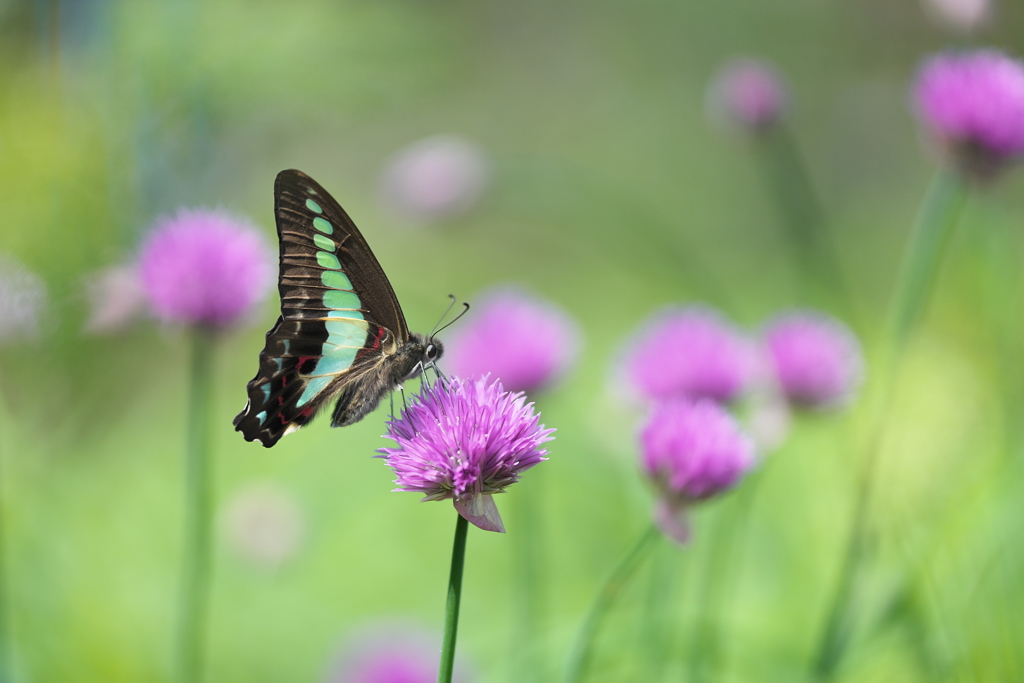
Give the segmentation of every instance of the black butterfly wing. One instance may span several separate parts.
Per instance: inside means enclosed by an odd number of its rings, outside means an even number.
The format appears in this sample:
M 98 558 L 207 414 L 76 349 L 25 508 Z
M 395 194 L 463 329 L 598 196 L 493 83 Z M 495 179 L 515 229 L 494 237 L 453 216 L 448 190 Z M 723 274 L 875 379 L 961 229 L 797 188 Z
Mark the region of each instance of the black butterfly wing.
M 350 217 L 318 183 L 297 170 L 279 172 L 275 185 L 275 211 L 280 247 L 280 278 L 281 316 L 267 334 L 258 373 L 247 385 L 248 403 L 233 423 L 248 441 L 258 439 L 269 448 L 285 434 L 309 422 L 332 397 L 340 395 L 342 401 L 362 400 L 359 388 L 366 384 L 382 395 L 381 377 L 387 375 L 388 359 L 409 341 L 408 326 L 389 280 Z

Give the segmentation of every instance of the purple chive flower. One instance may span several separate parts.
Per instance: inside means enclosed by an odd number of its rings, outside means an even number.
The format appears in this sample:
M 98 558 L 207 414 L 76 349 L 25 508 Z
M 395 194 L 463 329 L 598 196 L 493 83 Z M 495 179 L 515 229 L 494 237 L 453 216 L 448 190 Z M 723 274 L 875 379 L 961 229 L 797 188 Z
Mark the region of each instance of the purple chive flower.
M 665 534 L 680 543 L 686 543 L 691 536 L 686 514 L 690 506 L 719 494 L 733 487 L 754 463 L 753 446 L 749 439 L 742 434 L 729 414 L 716 403 L 706 400 L 696 402 L 673 400 L 656 405 L 641 433 L 641 465 L 646 475 L 654 482 L 659 494 L 654 513 L 656 522 Z
M 748 342 L 717 312 L 710 308 L 696 307 L 670 309 L 657 315 L 648 322 L 627 350 L 624 367 L 627 380 L 645 398 L 656 400 L 684 397 L 692 399 L 707 398 L 724 403 L 735 399 L 746 387 L 751 376 L 752 358 Z
M 487 184 L 488 166 L 485 156 L 477 145 L 457 135 L 438 135 L 421 140 L 407 147 L 392 158 L 381 178 L 380 197 L 385 206 L 410 222 L 422 224 L 431 223 L 457 215 L 469 209 L 479 198 Z
M 273 281 L 275 260 L 255 226 L 221 211 L 181 209 L 173 216 L 159 220 L 142 246 L 138 267 L 144 291 L 155 314 L 166 322 L 221 327 L 235 324 L 266 295 Z
M 399 623 L 379 623 L 360 626 L 358 634 L 347 645 L 337 664 L 327 678 L 327 683 L 435 683 L 440 662 L 438 645 L 441 635 L 434 636 L 416 627 Z M 457 660 L 453 680 L 462 683 L 470 680 L 463 665 Z
M 531 392 L 546 386 L 565 372 L 576 356 L 579 334 L 575 322 L 558 306 L 514 289 L 499 289 L 484 295 L 474 304 L 465 322 L 446 342 L 446 361 L 453 375 L 465 377 L 480 377 L 488 374 L 500 380 L 509 391 Z
M 857 338 L 842 323 L 821 313 L 806 311 L 781 315 L 768 325 L 765 335 L 765 343 L 770 369 L 783 394 L 790 403 L 797 406 L 822 408 L 838 404 L 851 395 L 861 378 L 863 362 Z
M 492 496 L 519 480 L 520 473 L 546 459 L 547 451 L 540 445 L 551 440 L 554 429 L 546 429 L 523 394 L 506 392 L 499 381 L 486 378 L 467 380 L 457 378 L 423 387 L 398 419 L 390 422 L 388 436 L 396 446 L 378 449 L 396 475 L 397 491 L 416 491 L 425 494 L 423 500 L 453 499 L 455 508 L 465 519 L 484 530 L 504 532 L 504 528 Z
M 919 70 L 913 89 L 914 108 L 920 121 L 963 171 L 976 178 L 987 179 L 1007 162 L 1024 154 L 1024 64 L 996 50 L 978 50 L 969 52 L 939 54 L 928 59 Z
M 0 343 L 34 339 L 40 334 L 40 320 L 47 303 L 47 289 L 43 280 L 19 262 L 8 256 L 0 253 Z
M 722 66 L 711 81 L 708 96 L 709 110 L 715 120 L 723 118 L 735 126 L 757 132 L 770 129 L 780 121 L 788 106 L 788 97 L 781 77 L 774 67 L 763 61 L 752 59 L 737 59 Z

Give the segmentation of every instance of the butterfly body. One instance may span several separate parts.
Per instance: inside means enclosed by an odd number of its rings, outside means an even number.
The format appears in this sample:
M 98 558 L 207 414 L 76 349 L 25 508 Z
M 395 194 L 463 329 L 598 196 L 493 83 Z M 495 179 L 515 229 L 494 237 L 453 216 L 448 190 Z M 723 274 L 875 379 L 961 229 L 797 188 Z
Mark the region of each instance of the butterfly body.
M 419 375 L 425 365 L 441 355 L 443 348 L 438 341 L 426 342 L 422 336 L 414 333 L 409 340 L 395 350 L 393 354 L 387 357 L 374 372 L 368 373 L 361 382 L 355 383 L 339 384 L 340 394 L 332 415 L 332 427 L 343 427 L 355 423 L 374 410 L 387 393 L 400 387 L 404 381 Z M 434 346 L 434 351 L 428 351 L 429 346 Z
M 233 423 L 248 441 L 259 439 L 268 448 L 284 435 L 308 423 L 331 399 L 338 398 L 332 417 L 332 427 L 352 425 L 377 407 L 384 396 L 437 360 L 444 350 L 438 341 L 409 332 L 402 310 L 386 275 L 353 222 L 333 198 L 313 180 L 297 170 L 281 171 L 275 183 L 275 211 L 281 252 L 279 286 L 282 314 L 267 333 L 256 376 L 247 384 L 248 402 Z

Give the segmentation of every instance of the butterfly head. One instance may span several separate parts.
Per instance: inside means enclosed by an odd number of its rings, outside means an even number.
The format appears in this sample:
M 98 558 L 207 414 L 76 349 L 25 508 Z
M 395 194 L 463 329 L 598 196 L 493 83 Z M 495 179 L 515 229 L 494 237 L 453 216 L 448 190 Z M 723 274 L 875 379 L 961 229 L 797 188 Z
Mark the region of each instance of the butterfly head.
M 427 367 L 436 366 L 436 362 L 442 357 L 444 350 L 443 345 L 440 340 L 432 336 L 425 336 L 414 332 L 411 336 L 411 343 L 415 345 L 419 356 L 417 365 L 409 376 L 410 377 L 417 375 Z

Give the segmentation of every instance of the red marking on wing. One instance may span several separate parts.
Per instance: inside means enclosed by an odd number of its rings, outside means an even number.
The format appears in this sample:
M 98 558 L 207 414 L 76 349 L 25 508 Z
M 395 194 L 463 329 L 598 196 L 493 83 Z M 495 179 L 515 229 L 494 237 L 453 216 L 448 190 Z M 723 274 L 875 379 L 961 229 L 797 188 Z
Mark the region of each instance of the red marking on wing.
M 374 339 L 370 346 L 368 348 L 375 350 L 379 349 L 381 347 L 381 343 L 387 334 L 387 330 L 383 327 L 378 327 L 378 329 Z
M 358 351 L 356 357 L 358 361 L 366 358 L 367 354 L 380 349 L 382 345 L 383 340 L 388 337 L 388 333 L 387 329 L 381 326 L 378 326 L 375 336 L 372 341 Z
M 303 374 L 310 374 L 315 369 L 315 365 L 318 358 L 311 356 L 300 356 L 298 359 L 298 363 L 297 367 L 298 371 Z M 314 366 L 306 370 L 304 366 L 308 361 L 313 361 Z

